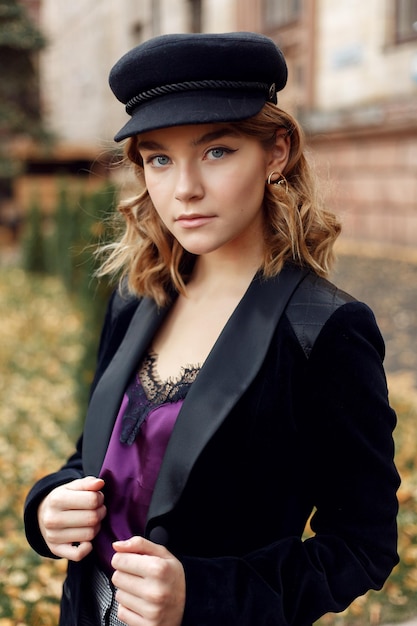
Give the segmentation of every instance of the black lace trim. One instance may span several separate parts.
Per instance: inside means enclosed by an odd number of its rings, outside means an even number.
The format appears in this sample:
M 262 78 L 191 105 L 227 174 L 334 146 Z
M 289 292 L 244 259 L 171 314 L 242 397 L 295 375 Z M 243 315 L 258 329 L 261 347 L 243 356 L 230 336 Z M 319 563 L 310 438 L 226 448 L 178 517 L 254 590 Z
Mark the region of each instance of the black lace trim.
M 127 388 L 126 393 L 129 401 L 122 419 L 122 430 L 120 441 L 129 445 L 133 444 L 143 423 L 152 409 L 166 403 L 174 403 L 185 398 L 191 385 L 195 380 L 200 370 L 200 366 L 187 366 L 182 368 L 178 378 L 172 377 L 163 382 L 159 377 L 156 369 L 157 355 L 150 351 L 144 359 L 141 368 Z
M 200 366 L 186 366 L 181 368 L 180 374 L 176 377 L 171 377 L 164 381 L 160 379 L 157 369 L 157 354 L 153 352 L 149 352 L 146 356 L 139 372 L 139 378 L 149 400 L 155 405 L 159 405 L 168 402 L 174 402 L 184 398 L 190 386 L 195 380 L 200 369 Z

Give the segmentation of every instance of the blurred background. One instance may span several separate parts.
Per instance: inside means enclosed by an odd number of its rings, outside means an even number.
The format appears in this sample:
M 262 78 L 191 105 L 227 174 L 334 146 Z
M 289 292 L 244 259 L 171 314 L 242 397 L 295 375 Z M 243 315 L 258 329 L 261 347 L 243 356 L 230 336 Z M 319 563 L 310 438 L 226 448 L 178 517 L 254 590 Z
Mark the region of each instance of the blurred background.
M 254 30 L 272 37 L 282 49 L 289 65 L 289 82 L 278 103 L 297 117 L 306 132 L 309 157 L 319 176 L 330 207 L 343 219 L 343 233 L 338 244 L 339 260 L 332 280 L 372 306 L 387 344 L 386 366 L 392 402 L 400 418 L 396 436 L 398 463 L 403 481 L 400 493 L 400 563 L 380 594 L 369 593 L 340 616 L 325 616 L 322 623 L 344 625 L 400 623 L 417 617 L 417 66 L 417 0 L 0 0 L 0 474 L 4 480 L 0 495 L 0 626 L 57 624 L 58 604 L 65 564 L 39 559 L 27 546 L 22 529 L 22 507 L 26 493 L 36 479 L 59 466 L 71 452 L 85 413 L 101 322 L 110 286 L 93 280 L 94 263 L 92 252 L 98 241 L 113 236 L 107 221 L 119 199 L 135 190 L 131 175 L 120 164 L 121 150 L 112 137 L 126 119 L 123 106 L 115 100 L 108 86 L 108 71 L 124 52 L 150 37 L 164 33 Z
M 52 0 L 1 0 L 1 121 L 0 218 L 3 230 L 16 225 L 26 214 L 35 188 L 46 212 L 53 207 L 56 174 L 76 176 L 78 184 L 93 188 L 116 175 L 108 165 L 114 161 L 113 135 L 125 119 L 124 108 L 114 99 L 107 82 L 109 70 L 116 60 L 131 47 L 152 36 L 167 32 L 256 30 L 271 36 L 282 48 L 289 65 L 289 84 L 279 98 L 280 106 L 292 112 L 303 124 L 320 171 L 334 182 L 332 204 L 343 215 L 345 236 L 398 245 L 414 245 L 417 241 L 417 214 L 415 208 L 417 193 L 417 4 L 414 0 L 211 0 Z M 11 14 L 17 4 L 25 11 L 29 24 L 16 23 Z

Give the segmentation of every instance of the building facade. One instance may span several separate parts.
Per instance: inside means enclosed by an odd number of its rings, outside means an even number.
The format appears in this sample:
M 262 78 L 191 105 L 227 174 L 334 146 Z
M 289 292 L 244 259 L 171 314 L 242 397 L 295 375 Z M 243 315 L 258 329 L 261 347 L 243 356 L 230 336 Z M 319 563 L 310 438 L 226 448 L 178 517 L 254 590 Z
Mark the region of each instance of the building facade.
M 135 45 L 155 35 L 172 32 L 186 32 L 203 29 L 203 22 L 206 30 L 231 30 L 235 27 L 234 12 L 234 0 L 216 0 L 203 10 L 202 3 L 184 0 L 101 0 L 41 0 L 41 20 L 44 32 L 50 43 L 41 58 L 42 96 L 44 109 L 50 128 L 62 142 L 76 146 L 95 147 L 99 149 L 114 149 L 112 139 L 115 132 L 126 118 L 123 108 L 115 99 L 108 85 L 109 70 L 119 57 Z
M 342 217 L 345 237 L 398 245 L 417 246 L 417 2 L 413 0 L 287 0 L 240 0 L 238 28 L 248 29 L 253 22 L 258 29 L 274 38 L 281 46 L 289 61 L 291 78 L 288 95 L 283 94 L 281 104 L 292 109 L 305 128 L 314 163 L 320 173 L 323 187 L 327 192 L 330 204 Z
M 114 152 L 113 135 L 126 118 L 123 108 L 114 98 L 107 84 L 108 72 L 115 61 L 132 46 L 152 36 L 170 32 L 252 30 L 265 33 L 274 39 L 283 50 L 289 65 L 289 84 L 279 98 L 279 105 L 294 113 L 306 130 L 310 154 L 327 194 L 329 203 L 343 218 L 345 237 L 417 247 L 417 0 L 252 0 L 91 0 L 40 0 L 40 25 L 50 44 L 41 56 L 41 92 L 45 119 L 57 138 L 56 154 L 96 156 Z

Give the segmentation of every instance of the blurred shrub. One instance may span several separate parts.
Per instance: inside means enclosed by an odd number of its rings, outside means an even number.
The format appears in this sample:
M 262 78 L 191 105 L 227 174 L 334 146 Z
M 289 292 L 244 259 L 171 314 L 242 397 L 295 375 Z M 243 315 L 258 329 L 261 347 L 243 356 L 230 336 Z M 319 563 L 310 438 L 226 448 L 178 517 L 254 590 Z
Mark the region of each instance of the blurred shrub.
M 108 299 L 113 287 L 108 281 L 95 279 L 94 274 L 98 266 L 98 262 L 94 254 L 97 249 L 98 244 L 110 241 L 112 234 L 108 225 L 108 216 L 112 213 L 117 202 L 117 191 L 115 187 L 109 184 L 100 190 L 80 199 L 79 205 L 73 224 L 73 243 L 71 291 L 74 295 L 83 315 L 85 321 L 83 333 L 84 349 L 83 356 L 79 364 L 78 379 L 78 400 L 83 416 L 88 403 L 90 385 L 94 375 L 99 337 L 103 322 Z
M 46 260 L 45 245 L 45 240 L 42 214 L 38 196 L 33 196 L 28 212 L 25 232 L 23 236 L 22 247 L 22 262 L 25 270 L 36 273 L 48 273 Z
M 98 244 L 109 241 L 108 215 L 112 212 L 117 201 L 117 191 L 115 185 L 107 184 L 98 190 L 85 194 L 71 192 L 63 180 L 59 187 L 56 207 L 48 233 L 42 221 L 41 210 L 36 198 L 33 199 L 24 237 L 22 252 L 23 266 L 26 271 L 58 276 L 77 307 L 81 310 L 84 320 L 83 342 L 84 350 L 77 373 L 78 397 L 82 417 L 88 402 L 89 389 L 94 373 L 99 336 L 111 287 L 106 281 L 98 281 L 93 277 L 98 264 L 94 254 Z
M 51 272 L 55 271 L 61 278 L 68 291 L 71 291 L 73 287 L 74 266 L 73 247 L 79 236 L 77 232 L 77 211 L 76 206 L 77 200 L 71 200 L 68 189 L 64 182 L 61 185 L 58 194 L 58 199 L 54 216 L 55 227 L 51 239 L 49 265 Z

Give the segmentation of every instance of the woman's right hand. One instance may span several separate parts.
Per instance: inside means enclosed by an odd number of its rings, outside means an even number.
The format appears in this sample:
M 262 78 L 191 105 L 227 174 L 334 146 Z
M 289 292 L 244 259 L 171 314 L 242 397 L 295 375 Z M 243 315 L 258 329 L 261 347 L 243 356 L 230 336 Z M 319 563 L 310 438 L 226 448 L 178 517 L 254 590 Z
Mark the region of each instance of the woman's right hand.
M 104 480 L 89 476 L 57 487 L 48 494 L 41 503 L 38 510 L 38 522 L 43 537 L 49 549 L 55 556 L 74 561 L 79 561 L 92 551 L 92 540 L 99 532 L 102 520 L 106 514 L 106 508 L 104 504 L 104 496 L 101 490 L 104 486 Z

